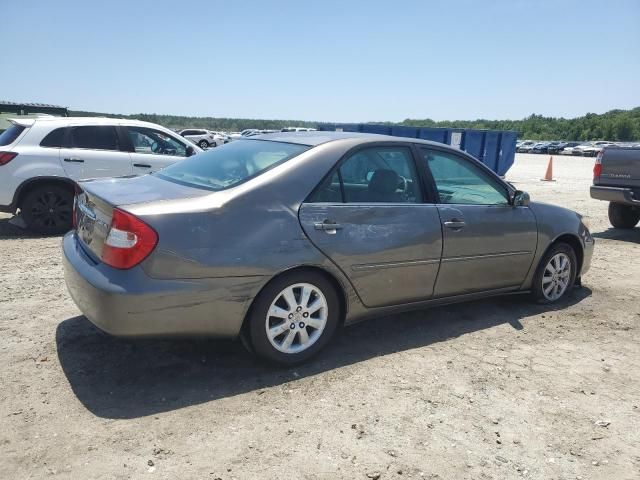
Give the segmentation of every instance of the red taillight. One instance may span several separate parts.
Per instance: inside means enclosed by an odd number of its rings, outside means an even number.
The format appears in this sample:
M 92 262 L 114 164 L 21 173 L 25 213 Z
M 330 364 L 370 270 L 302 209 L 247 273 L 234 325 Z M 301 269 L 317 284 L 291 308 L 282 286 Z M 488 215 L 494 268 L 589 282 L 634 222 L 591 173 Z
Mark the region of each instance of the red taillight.
M 128 269 L 133 267 L 141 262 L 152 252 L 156 245 L 158 240 L 158 235 L 151 227 L 135 216 L 129 213 L 116 208 L 113 213 L 110 229 L 104 244 L 101 257 L 103 262 L 110 266 L 120 269 Z
M 594 163 L 593 174 L 594 178 L 599 177 L 601 176 L 602 168 L 602 160 L 603 152 L 601 149 L 598 153 L 595 164 Z
M 74 197 L 72 211 L 72 226 L 74 230 L 77 228 L 77 205 L 78 197 L 76 194 Z
M 72 210 L 72 223 L 73 229 L 76 229 L 77 225 L 77 208 L 78 196 L 83 192 L 80 186 L 76 183 L 74 183 L 74 198 Z
M 602 165 L 598 163 L 597 162 L 594 166 L 593 173 L 594 178 L 596 177 L 600 177 L 601 175 L 602 169 Z
M 6 152 L 0 151 L 0 166 L 5 165 L 15 158 L 18 154 L 14 152 Z

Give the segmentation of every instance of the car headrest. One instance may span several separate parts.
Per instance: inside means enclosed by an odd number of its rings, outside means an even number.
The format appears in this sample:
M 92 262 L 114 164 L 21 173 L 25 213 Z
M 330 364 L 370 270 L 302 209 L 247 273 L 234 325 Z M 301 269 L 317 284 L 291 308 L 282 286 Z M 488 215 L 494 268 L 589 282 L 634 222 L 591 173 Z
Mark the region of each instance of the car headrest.
M 369 183 L 368 189 L 375 192 L 384 193 L 393 193 L 397 190 L 400 180 L 400 178 L 397 173 L 392 170 L 386 169 L 379 169 L 374 172 Z

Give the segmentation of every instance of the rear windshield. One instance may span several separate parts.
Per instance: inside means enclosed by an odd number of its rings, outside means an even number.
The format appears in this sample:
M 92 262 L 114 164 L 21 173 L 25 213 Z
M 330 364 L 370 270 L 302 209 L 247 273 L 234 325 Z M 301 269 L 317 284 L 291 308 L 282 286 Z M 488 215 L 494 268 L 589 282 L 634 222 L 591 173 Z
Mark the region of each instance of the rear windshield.
M 12 124 L 10 127 L 0 134 L 0 146 L 5 146 L 10 144 L 14 142 L 18 137 L 25 129 L 26 127 L 16 124 Z
M 239 140 L 210 150 L 174 164 L 155 174 L 165 179 L 190 186 L 217 191 L 234 186 L 296 156 L 309 149 L 309 146 L 259 140 Z

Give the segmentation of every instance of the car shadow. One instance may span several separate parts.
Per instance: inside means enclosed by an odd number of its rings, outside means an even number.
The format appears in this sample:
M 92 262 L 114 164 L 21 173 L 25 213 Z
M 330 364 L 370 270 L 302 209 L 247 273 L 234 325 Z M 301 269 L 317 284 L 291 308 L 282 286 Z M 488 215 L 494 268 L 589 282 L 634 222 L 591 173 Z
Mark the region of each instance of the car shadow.
M 57 234 L 50 234 L 50 235 L 34 233 L 10 222 L 13 217 L 3 217 L 0 218 L 0 241 L 10 239 L 22 239 L 41 238 L 60 237 L 63 235 Z
M 67 319 L 59 324 L 56 334 L 57 350 L 61 366 L 76 396 L 87 409 L 98 417 L 117 419 L 131 419 L 165 412 L 275 386 L 377 357 L 426 346 L 506 323 L 518 330 L 523 329 L 520 319 L 536 314 L 563 309 L 591 295 L 591 290 L 585 287 L 576 289 L 571 297 L 554 305 L 537 305 L 520 296 L 496 298 L 372 319 L 340 330 L 322 353 L 306 364 L 289 368 L 277 367 L 247 353 L 238 341 L 202 339 L 121 339 L 102 333 L 83 316 Z
M 602 232 L 592 232 L 592 236 L 599 239 L 605 239 L 623 241 L 627 242 L 640 243 L 640 228 L 636 227 L 631 229 L 624 229 L 610 228 Z

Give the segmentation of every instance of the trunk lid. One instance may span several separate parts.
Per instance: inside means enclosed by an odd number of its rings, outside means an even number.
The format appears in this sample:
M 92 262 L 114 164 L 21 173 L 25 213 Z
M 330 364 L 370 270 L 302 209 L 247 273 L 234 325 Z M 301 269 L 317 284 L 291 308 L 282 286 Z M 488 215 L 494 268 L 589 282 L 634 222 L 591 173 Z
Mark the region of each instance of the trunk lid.
M 75 215 L 77 236 L 84 247 L 99 260 L 102 256 L 105 241 L 110 229 L 114 208 L 130 206 L 161 200 L 183 199 L 207 195 L 212 192 L 181 185 L 150 175 L 139 177 L 95 180 L 80 182 L 80 186 L 83 191 L 76 196 Z

